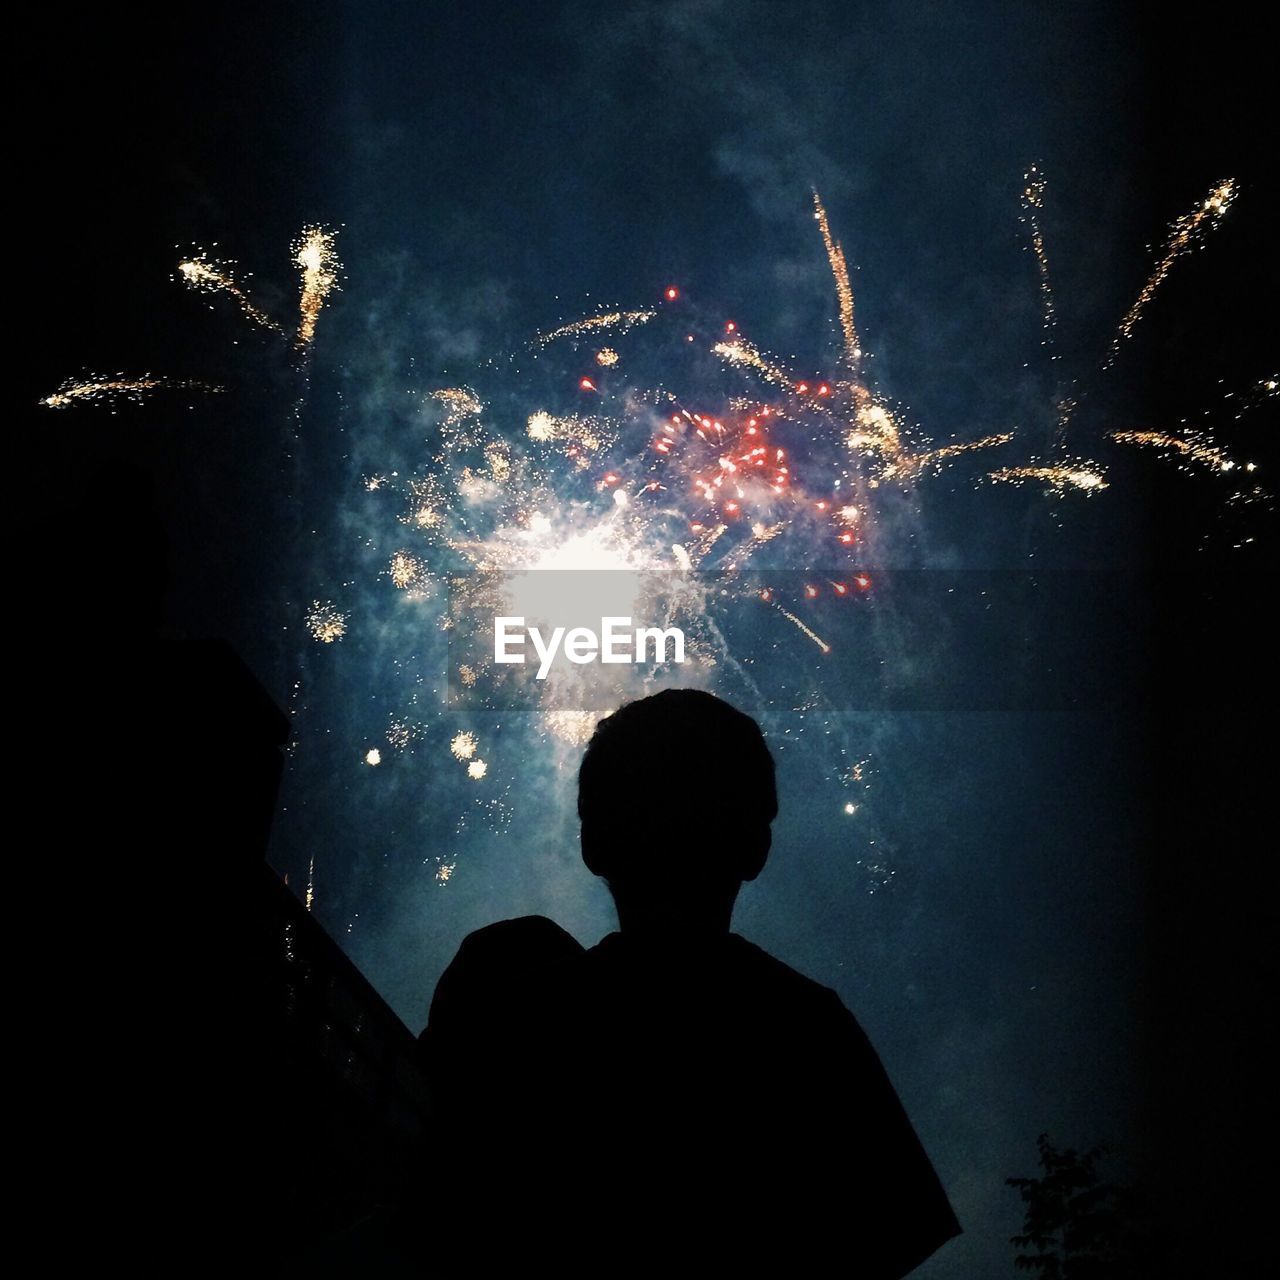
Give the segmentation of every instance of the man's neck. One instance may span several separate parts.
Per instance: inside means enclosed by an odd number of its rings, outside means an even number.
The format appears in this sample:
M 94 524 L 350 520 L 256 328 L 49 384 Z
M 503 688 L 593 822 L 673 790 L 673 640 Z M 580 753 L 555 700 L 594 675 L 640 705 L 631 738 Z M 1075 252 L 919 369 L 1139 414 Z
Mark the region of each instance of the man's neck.
M 621 932 L 626 936 L 678 943 L 692 943 L 726 937 L 730 931 L 733 908 L 740 885 L 735 884 L 719 892 L 704 894 L 696 898 L 661 896 L 631 892 L 622 886 L 611 884 Z

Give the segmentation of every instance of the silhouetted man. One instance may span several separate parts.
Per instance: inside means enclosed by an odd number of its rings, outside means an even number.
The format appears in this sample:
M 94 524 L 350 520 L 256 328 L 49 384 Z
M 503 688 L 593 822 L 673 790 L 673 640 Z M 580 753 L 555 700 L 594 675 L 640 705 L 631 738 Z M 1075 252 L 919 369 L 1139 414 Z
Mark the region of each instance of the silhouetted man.
M 621 928 L 587 951 L 550 921 L 535 917 L 494 925 L 469 936 L 438 987 L 422 1049 L 446 1119 L 445 1144 L 457 1198 L 485 1205 L 471 1258 L 541 1259 L 569 1270 L 624 1271 L 695 1264 L 805 1274 L 828 1270 L 880 1280 L 904 1275 L 960 1230 L 939 1182 L 870 1044 L 839 997 L 729 931 L 740 886 L 764 869 L 777 809 L 773 762 L 756 722 L 707 693 L 674 689 L 627 705 L 599 724 L 581 765 L 578 804 L 584 862 L 610 885 Z

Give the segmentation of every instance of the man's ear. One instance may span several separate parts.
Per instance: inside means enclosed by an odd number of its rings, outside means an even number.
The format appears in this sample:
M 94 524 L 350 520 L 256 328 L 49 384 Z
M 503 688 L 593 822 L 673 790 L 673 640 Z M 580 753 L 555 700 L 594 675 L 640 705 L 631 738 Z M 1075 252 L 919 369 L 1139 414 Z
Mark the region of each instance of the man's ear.
M 739 871 L 742 880 L 746 882 L 754 880 L 764 868 L 771 847 L 772 833 L 769 825 L 755 830 L 745 837 L 741 849 L 741 857 Z
M 589 871 L 596 876 L 607 877 L 608 870 L 605 849 L 607 845 L 595 825 L 583 820 L 581 827 L 580 840 L 583 861 Z

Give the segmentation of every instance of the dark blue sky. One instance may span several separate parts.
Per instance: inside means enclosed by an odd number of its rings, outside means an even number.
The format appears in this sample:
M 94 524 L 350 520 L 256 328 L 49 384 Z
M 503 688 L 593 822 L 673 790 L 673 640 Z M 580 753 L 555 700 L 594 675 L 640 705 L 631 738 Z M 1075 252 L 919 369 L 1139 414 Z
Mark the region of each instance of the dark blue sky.
M 676 281 L 698 325 L 734 317 L 764 346 L 809 372 L 830 369 L 837 349 L 834 300 L 809 201 L 816 186 L 848 254 L 874 385 L 933 440 L 1016 428 L 1032 443 L 1047 438 L 1062 377 L 1085 379 L 1073 452 L 1098 456 L 1104 430 L 1206 421 L 1241 456 L 1276 459 L 1264 427 L 1221 410 L 1223 391 L 1274 372 L 1274 327 L 1254 322 L 1256 302 L 1274 297 L 1267 237 L 1275 206 L 1262 125 L 1258 55 L 1238 9 L 1217 10 L 1186 32 L 1134 5 L 707 3 L 325 5 L 217 9 L 145 22 L 88 12 L 39 36 L 28 161 L 31 353 L 18 379 L 29 404 L 79 370 L 148 369 L 233 384 L 224 401 L 190 412 L 167 405 L 35 421 L 20 443 L 23 524 L 77 536 L 75 499 L 103 460 L 123 459 L 149 476 L 174 548 L 170 624 L 231 639 L 282 703 L 301 669 L 309 692 L 271 860 L 296 883 L 315 855 L 319 916 L 416 1032 L 438 974 L 467 930 L 501 916 L 544 910 L 590 942 L 611 926 L 605 895 L 577 863 L 565 799 L 572 765 L 509 784 L 518 821 L 455 835 L 454 811 L 471 803 L 426 749 L 377 772 L 358 763 L 405 695 L 405 618 L 392 616 L 371 568 L 401 534 L 359 491 L 370 464 L 420 466 L 403 393 L 455 381 L 503 387 L 514 408 L 574 367 L 486 364 L 541 330 L 606 304 L 647 305 Z M 741 901 L 738 929 L 842 994 L 878 1046 L 967 1227 L 920 1275 L 1002 1274 L 1021 1213 L 1004 1177 L 1032 1171 L 1040 1130 L 1067 1144 L 1113 1143 L 1117 1174 L 1155 1178 L 1199 1071 L 1214 1092 L 1218 1147 L 1187 1162 L 1198 1171 L 1230 1156 L 1249 1115 L 1220 1101 L 1239 1081 L 1222 1057 L 1248 1058 L 1242 993 L 1215 1019 L 1216 1048 L 1188 1048 L 1181 1011 L 1237 980 L 1239 954 L 1221 939 L 1262 926 L 1227 888 L 1252 874 L 1262 765 L 1249 746 L 1248 690 L 1264 679 L 1250 616 L 1268 511 L 1233 512 L 1221 484 L 1112 452 L 1111 491 L 1086 503 L 950 480 L 887 506 L 884 557 L 940 569 L 1050 563 L 1069 571 L 1018 626 L 1098 679 L 1074 709 L 1025 699 L 942 710 L 859 707 L 837 658 L 821 713 L 773 721 L 783 795 L 773 864 Z M 293 305 L 287 243 L 307 220 L 339 226 L 344 288 L 321 320 L 296 472 L 281 460 L 281 426 L 298 391 L 287 361 L 223 309 L 207 310 L 171 282 L 176 245 L 207 244 L 244 265 L 268 308 Z M 1166 226 L 1225 175 L 1241 181 L 1239 206 L 1203 251 L 1181 261 L 1113 376 L 1096 369 L 1115 322 L 1141 286 Z M 1044 220 L 1058 301 L 1057 366 L 1043 358 L 1035 268 L 1018 215 L 1023 171 L 1036 160 L 1051 183 Z M 348 584 L 372 628 L 321 663 L 283 633 L 307 598 Z M 874 762 L 854 834 L 830 789 L 832 752 Z M 918 621 L 894 639 L 966 661 L 976 640 L 925 634 Z M 1168 1184 L 1207 1217 L 1210 1177 L 1192 1171 Z M 485 726 L 513 754 L 527 749 L 528 728 Z M 1069 573 L 1140 570 L 1081 591 Z M 1187 957 L 1187 930 L 1207 939 L 1208 956 Z M 657 338 L 639 350 L 646 369 L 664 357 Z M 447 886 L 433 877 L 445 853 L 458 864 Z

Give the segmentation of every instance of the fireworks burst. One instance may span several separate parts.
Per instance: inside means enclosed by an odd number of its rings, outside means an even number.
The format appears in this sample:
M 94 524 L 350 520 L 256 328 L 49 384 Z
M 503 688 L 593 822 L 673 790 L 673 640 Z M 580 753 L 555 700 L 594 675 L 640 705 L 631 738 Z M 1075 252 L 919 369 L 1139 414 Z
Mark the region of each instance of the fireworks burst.
M 558 708 L 548 712 L 545 721 L 548 731 L 557 739 L 572 746 L 585 746 L 593 734 L 599 719 L 598 715 L 589 711 Z
M 793 613 L 775 601 L 769 600 L 774 608 L 817 646 L 823 654 L 829 654 L 832 647 L 805 623 Z
M 630 311 L 614 311 L 577 320 L 547 332 L 538 334 L 535 341 L 538 346 L 545 347 L 562 338 L 586 336 L 604 331 L 611 331 L 620 335 L 653 319 L 657 313 L 651 310 L 634 310 Z
M 183 281 L 193 289 L 212 294 L 226 294 L 234 300 L 244 315 L 255 324 L 278 333 L 284 332 L 280 326 L 251 301 L 234 278 L 234 263 L 217 261 L 201 250 L 191 257 L 180 261 L 177 269 Z
M 1133 304 L 1121 321 L 1112 342 L 1106 364 L 1110 368 L 1118 355 L 1122 343 L 1130 338 L 1145 309 L 1179 258 L 1203 242 L 1204 235 L 1218 225 L 1236 198 L 1235 181 L 1227 180 L 1216 185 L 1196 207 L 1176 220 L 1171 229 L 1164 253 Z
M 1004 466 L 968 472 L 973 482 L 1039 486 L 1056 499 L 1108 489 L 1104 466 L 1088 458 L 1036 457 L 1013 427 L 927 436 L 906 408 L 863 375 L 869 361 L 857 328 L 849 263 L 816 191 L 813 208 L 834 291 L 841 343 L 826 378 L 801 374 L 745 338 L 734 322 L 701 323 L 692 306 L 607 311 L 543 331 L 503 362 L 499 381 L 477 369 L 476 384 L 413 388 L 422 456 L 358 476 L 357 483 L 396 540 L 368 537 L 370 573 L 383 581 L 349 612 L 316 598 L 304 616 L 308 636 L 326 648 L 351 635 L 395 632 L 374 610 L 403 610 L 443 653 L 467 618 L 502 613 L 521 579 L 552 571 L 603 570 L 619 579 L 643 570 L 658 586 L 635 589 L 617 611 L 639 613 L 641 602 L 689 629 L 690 680 L 728 670 L 758 697 L 756 658 L 733 651 L 723 619 L 738 601 L 771 622 L 774 613 L 789 625 L 773 629 L 816 667 L 843 641 L 838 610 L 878 604 L 864 562 L 891 505 L 952 469 L 963 476 L 968 455 L 996 451 Z M 345 749 L 388 775 L 419 740 L 459 762 L 460 823 L 511 821 L 502 792 L 514 770 L 503 739 L 485 729 L 485 760 L 477 733 L 426 709 L 415 685 L 407 700 L 384 712 L 382 746 Z M 292 248 L 302 278 L 296 346 L 310 349 L 319 317 L 341 274 L 333 231 L 308 226 Z M 576 684 L 549 685 L 517 704 L 537 711 L 542 748 L 558 758 L 589 740 L 603 709 L 584 704 Z M 1175 224 L 1164 254 L 1113 342 L 1109 364 L 1176 260 L 1215 226 L 1236 196 L 1229 181 Z M 1096 441 L 1158 450 L 1219 473 L 1242 469 L 1205 432 L 1109 431 L 1097 428 Z M 1021 212 L 1038 266 L 1043 343 L 1051 346 L 1057 314 L 1042 223 L 1048 187 L 1034 165 L 1025 174 Z M 42 403 L 55 409 L 178 388 L 217 390 L 202 384 L 120 376 L 68 382 Z M 230 296 L 250 322 L 279 330 L 246 296 L 229 265 L 200 254 L 178 264 L 189 287 Z M 446 651 L 448 689 L 476 699 L 465 706 L 491 713 L 495 671 L 485 657 Z M 564 340 L 600 382 L 565 364 L 563 388 L 525 388 L 522 364 Z M 675 370 L 685 351 L 718 357 L 733 394 L 682 385 Z M 805 568 L 803 587 L 761 583 L 750 571 L 774 572 L 779 565 Z M 657 662 L 636 671 L 621 696 L 638 696 L 662 680 Z M 1059 441 L 1078 402 L 1059 388 L 1055 408 Z M 1236 410 L 1277 392 L 1273 377 L 1239 394 Z M 894 871 L 879 856 L 865 864 L 877 885 L 888 884 Z M 665 350 L 660 376 L 643 382 L 654 348 Z M 455 873 L 453 856 L 433 872 L 441 885 Z M 864 809 L 860 797 L 841 801 L 850 818 Z M 714 591 L 700 580 L 699 570 L 717 573 Z M 314 898 L 314 857 L 308 877 L 307 906 Z M 840 786 L 862 781 L 860 762 Z M 619 368 L 636 378 L 620 389 Z
M 1155 431 L 1130 430 L 1110 432 L 1108 437 L 1120 443 L 1149 447 L 1208 468 L 1214 471 L 1226 473 L 1236 470 L 1238 466 L 1225 452 L 1196 433 L 1189 433 L 1183 437 Z M 1250 472 L 1254 470 L 1254 464 L 1248 463 L 1242 468 Z
M 1040 218 L 1044 205 L 1047 184 L 1037 166 L 1032 164 L 1024 176 L 1024 188 L 1022 196 L 1023 220 L 1030 232 L 1030 242 L 1038 267 L 1042 307 L 1043 341 L 1046 345 L 1051 343 L 1056 321 L 1055 308 L 1046 246 Z
M 793 384 L 792 376 L 777 363 L 771 360 L 742 337 L 732 341 L 719 342 L 712 347 L 713 353 L 731 363 L 749 367 L 762 374 L 765 380 L 776 387 L 789 390 Z
M 1090 494 L 1098 492 L 1108 487 L 1103 473 L 1086 463 L 1073 464 L 1038 465 L 1033 461 L 1029 465 L 1005 467 L 988 474 L 991 481 L 1018 484 L 1030 482 L 1042 482 L 1049 493 L 1061 497 L 1074 490 Z
M 301 272 L 300 316 L 297 337 L 299 346 L 309 346 L 313 341 L 319 316 L 330 294 L 338 288 L 338 275 L 342 267 L 335 250 L 336 233 L 318 226 L 305 227 L 293 248 L 294 262 Z
M 1008 444 L 1015 437 L 1013 432 L 995 433 L 976 440 L 944 446 L 918 454 L 897 457 L 886 466 L 881 475 L 881 480 L 892 479 L 905 481 L 918 475 L 927 469 L 939 470 L 943 464 L 963 454 Z
M 342 639 L 346 633 L 349 616 L 338 609 L 331 601 L 315 601 L 308 610 L 305 621 L 308 629 L 313 638 L 322 644 L 330 644 Z
M 411 592 L 421 587 L 428 577 L 425 565 L 419 558 L 407 551 L 398 551 L 391 558 L 387 572 L 396 588 Z
M 147 374 L 134 377 L 118 374 L 113 376 L 89 375 L 80 379 L 68 379 L 54 392 L 40 401 L 41 405 L 54 409 L 64 409 L 79 403 L 113 404 L 122 401 L 138 403 L 151 393 L 164 390 L 181 391 L 198 391 L 204 394 L 221 393 L 223 387 L 194 380 L 183 380 L 157 377 Z
M 816 190 L 813 193 L 813 205 L 835 286 L 839 312 L 839 319 L 843 340 L 844 363 L 851 373 L 856 373 L 862 356 L 862 352 L 854 320 L 854 298 L 846 260 L 842 247 L 832 236 L 826 210 Z

